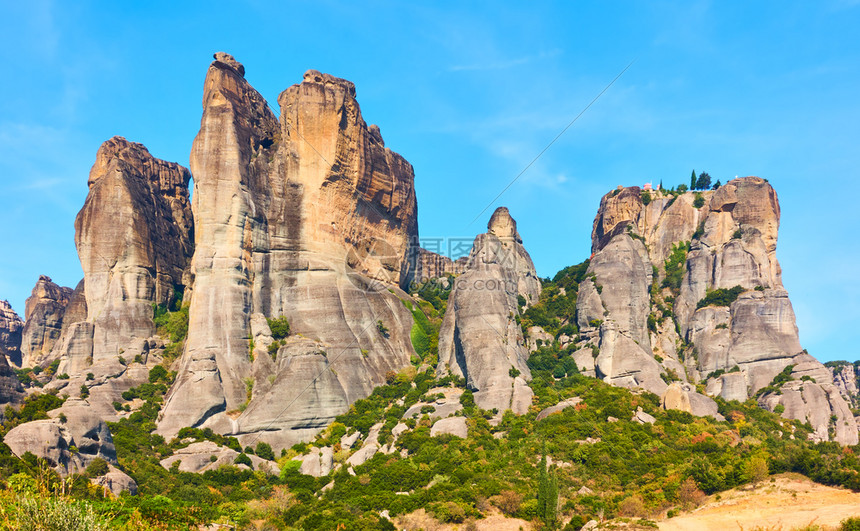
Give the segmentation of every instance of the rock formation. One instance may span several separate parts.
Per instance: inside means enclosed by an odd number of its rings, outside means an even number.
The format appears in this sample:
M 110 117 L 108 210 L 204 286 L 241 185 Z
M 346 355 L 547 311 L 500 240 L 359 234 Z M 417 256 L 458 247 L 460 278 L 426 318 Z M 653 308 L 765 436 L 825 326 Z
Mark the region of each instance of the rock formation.
M 759 403 L 771 409 L 782 403 L 785 417 L 811 422 L 820 440 L 834 439 L 844 444 L 857 444 L 857 426 L 828 369 L 801 350 L 793 311 L 782 281 L 776 250 L 780 211 L 776 193 L 765 180 L 755 177 L 735 179 L 713 191 L 678 193 L 621 188 L 603 197 L 591 236 L 593 254 L 588 273 L 590 277 L 580 285 L 577 307 L 578 324 L 588 344 L 575 355 L 578 364 L 611 383 L 644 388 L 663 395 L 663 402 L 692 412 L 716 410 L 691 387 L 666 389 L 666 382 L 676 379 L 705 384 L 708 395 L 744 401 L 770 384 L 774 377 L 791 364 L 791 381 L 783 386 L 781 394 L 766 394 Z M 676 284 L 666 280 L 673 258 L 681 257 Z M 593 346 L 596 356 L 591 366 L 587 357 Z M 705 300 L 706 295 L 726 297 Z
M 24 323 L 6 300 L 0 300 L 0 355 L 10 363 L 19 367 L 21 366 L 21 352 L 22 332 L 24 327 Z
M 19 404 L 24 394 L 21 384 L 8 361 L 16 359 L 20 362 L 20 351 L 21 335 L 24 324 L 6 300 L 0 300 L 0 418 L 1 420 L 6 406 Z
M 170 304 L 190 281 L 185 275 L 193 249 L 193 228 L 188 189 L 190 173 L 180 165 L 155 158 L 140 144 L 130 142 L 121 137 L 113 137 L 100 147 L 89 177 L 89 194 L 75 221 L 75 242 L 84 272 L 87 320 L 92 326 L 92 362 L 118 357 L 120 351 L 134 338 L 147 338 L 154 334 L 153 304 Z
M 192 147 L 191 168 L 195 177 L 194 210 L 196 247 L 192 263 L 193 287 L 188 338 L 179 377 L 165 404 L 158 430 L 169 436 L 186 426 L 204 426 L 237 435 L 242 442 L 259 438 L 278 448 L 306 439 L 385 380 L 386 373 L 405 367 L 414 353 L 408 334 L 413 318 L 400 300 L 414 272 L 417 212 L 411 164 L 384 146 L 379 129 L 363 122 L 353 83 L 311 70 L 301 82 L 280 94 L 281 120 L 276 118 L 261 95 L 244 78 L 244 67 L 229 55 L 218 52 L 205 78 L 201 127 Z M 265 318 L 286 317 L 295 336 L 268 350 L 275 340 Z
M 419 283 L 424 282 L 429 280 L 441 278 L 447 275 L 459 275 L 465 271 L 468 261 L 468 255 L 455 260 L 450 258 L 419 247 L 414 280 Z
M 521 329 L 514 317 L 519 311 L 518 297 L 523 297 L 526 302 L 536 303 L 540 294 L 540 284 L 530 257 L 523 246 L 514 221 L 505 207 L 495 210 L 488 224 L 488 232 L 477 236 L 473 245 L 465 272 L 456 279 L 440 331 L 438 371 L 440 375 L 451 374 L 465 378 L 467 386 L 473 390 L 476 404 L 483 409 L 497 409 L 500 413 L 510 409 L 517 413 L 524 413 L 531 404 L 532 392 L 526 382 L 532 377 L 526 363 L 528 356 Z
M 61 334 L 63 320 L 66 307 L 73 292 L 71 288 L 58 286 L 49 277 L 41 275 L 26 302 L 25 317 L 25 324 L 22 334 L 22 367 L 34 367 L 43 363 L 50 353 Z
M 88 402 L 78 399 L 69 399 L 63 406 L 50 412 L 51 419 L 31 421 L 17 426 L 8 432 L 3 440 L 16 456 L 20 456 L 28 452 L 45 459 L 60 473 L 66 474 L 83 472 L 94 459 L 100 458 L 112 464 L 117 464 L 115 447 L 109 430 L 100 413 L 89 406 Z

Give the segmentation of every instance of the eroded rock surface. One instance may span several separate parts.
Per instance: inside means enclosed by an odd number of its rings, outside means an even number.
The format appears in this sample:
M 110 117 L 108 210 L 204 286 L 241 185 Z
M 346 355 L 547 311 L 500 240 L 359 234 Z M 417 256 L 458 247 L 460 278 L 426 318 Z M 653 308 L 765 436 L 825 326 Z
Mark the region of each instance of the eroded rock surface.
M 12 309 L 8 302 L 4 300 L 0 302 L 0 419 L 4 418 L 2 413 L 7 405 L 17 405 L 24 398 L 24 391 L 17 377 L 9 363 L 9 359 L 16 359 L 20 362 L 20 346 L 23 323 L 18 315 Z
M 196 247 L 192 263 L 193 287 L 188 338 L 178 380 L 167 399 L 159 430 L 169 436 L 186 426 L 205 426 L 245 439 L 257 433 L 277 449 L 308 438 L 354 402 L 385 381 L 385 374 L 405 367 L 414 353 L 408 336 L 413 317 L 400 301 L 414 272 L 417 213 L 412 165 L 385 146 L 378 128 L 363 122 L 353 83 L 312 70 L 280 95 L 281 119 L 276 118 L 261 95 L 244 78 L 244 67 L 227 54 L 217 54 L 205 78 L 201 127 L 192 147 L 191 167 L 195 177 L 194 210 Z M 288 342 L 271 355 L 267 347 L 275 340 L 265 326 L 251 323 L 286 316 L 299 342 Z
M 521 330 L 514 317 L 519 312 L 518 297 L 523 297 L 527 303 L 537 302 L 540 294 L 540 284 L 530 257 L 523 246 L 516 224 L 506 208 L 502 207 L 494 212 L 488 224 L 488 232 L 477 236 L 473 245 L 466 271 L 456 279 L 440 331 L 438 373 L 442 375 L 450 373 L 465 378 L 467 386 L 473 390 L 476 404 L 483 409 L 496 409 L 501 413 L 508 409 L 520 414 L 528 411 L 533 393 L 526 383 L 531 377 L 527 363 L 528 353 Z
M 793 365 L 796 379 L 808 376 L 803 386 L 810 389 L 802 401 L 789 391 L 783 398 L 767 397 L 760 402 L 769 409 L 784 401 L 784 416 L 811 422 L 818 437 L 856 445 L 858 428 L 833 380 L 833 375 L 818 361 L 802 352 L 792 306 L 781 280 L 781 271 L 776 255 L 780 208 L 775 191 L 763 178 L 749 177 L 734 179 L 715 190 L 679 194 L 622 187 L 603 197 L 592 233 L 592 257 L 588 272 L 590 278 L 580 284 L 577 308 L 579 328 L 587 344 L 574 354 L 578 365 L 613 384 L 646 389 L 664 396 L 664 406 L 707 415 L 715 406 L 683 382 L 705 383 L 708 394 L 730 400 L 745 400 L 772 381 L 786 366 Z M 678 286 L 664 283 L 670 256 L 680 248 L 683 258 Z M 700 303 L 712 290 L 740 290 L 736 300 L 713 304 Z M 589 346 L 599 349 L 592 365 L 587 358 Z M 790 381 L 785 390 L 791 391 L 800 384 Z M 682 380 L 667 389 L 665 381 Z M 835 426 L 824 420 L 836 417 Z
M 93 362 L 116 357 L 133 338 L 149 338 L 154 332 L 152 304 L 170 304 L 187 283 L 185 275 L 193 249 L 193 227 L 188 188 L 191 173 L 180 165 L 154 158 L 142 144 L 130 142 L 121 137 L 114 137 L 100 146 L 89 177 L 89 194 L 75 221 L 76 236 L 75 241 L 84 272 L 87 320 L 92 326 L 93 339 L 92 354 Z
M 7 360 L 7 362 L 17 367 L 21 367 L 21 352 L 22 332 L 24 327 L 24 323 L 6 300 L 0 300 L 0 355 Z
M 58 340 L 62 330 L 64 314 L 73 292 L 72 288 L 62 287 L 54 283 L 50 277 L 41 275 L 26 302 L 25 317 L 25 325 L 22 332 L 22 367 L 34 367 L 44 363 Z
M 27 452 L 46 459 L 62 475 L 83 472 L 94 459 L 100 458 L 112 464 L 117 464 L 116 452 L 110 432 L 100 413 L 92 408 L 83 400 L 70 398 L 61 407 L 50 412 L 51 419 L 33 421 L 17 426 L 8 432 L 3 440 L 18 457 Z

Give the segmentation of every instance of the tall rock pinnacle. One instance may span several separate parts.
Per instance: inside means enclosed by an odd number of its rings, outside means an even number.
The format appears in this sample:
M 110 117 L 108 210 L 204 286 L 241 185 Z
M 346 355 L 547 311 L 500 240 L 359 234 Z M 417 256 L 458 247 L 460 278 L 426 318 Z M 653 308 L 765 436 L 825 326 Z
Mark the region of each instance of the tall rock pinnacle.
M 133 337 L 146 338 L 154 333 L 152 305 L 173 301 L 175 290 L 187 284 L 183 276 L 193 249 L 192 222 L 188 190 L 190 172 L 179 165 L 152 157 L 143 145 L 127 141 L 121 137 L 114 137 L 101 145 L 89 178 L 89 194 L 76 219 L 76 244 L 84 272 L 88 320 L 93 326 L 93 361 L 115 357 Z
M 179 379 L 167 399 L 159 431 L 172 435 L 185 426 L 207 426 L 245 438 L 259 437 L 279 446 L 292 444 L 316 431 L 385 380 L 385 373 L 406 367 L 413 350 L 408 336 L 412 315 L 398 299 L 414 271 L 415 258 L 412 246 L 417 236 L 417 212 L 411 164 L 384 146 L 379 129 L 363 122 L 353 83 L 312 70 L 280 95 L 281 118 L 277 120 L 264 99 L 243 77 L 244 69 L 233 57 L 219 52 L 209 68 L 204 85 L 202 126 L 192 146 L 191 168 L 195 178 L 194 210 L 196 248 L 191 268 L 194 278 L 188 338 Z M 286 317 L 296 335 L 268 352 L 274 340 L 265 318 Z M 307 393 L 296 381 L 314 383 Z
M 527 363 L 528 354 L 520 327 L 514 318 L 519 311 L 518 297 L 522 297 L 530 304 L 536 303 L 540 294 L 540 283 L 531 260 L 523 246 L 514 221 L 507 208 L 499 207 L 488 222 L 488 232 L 476 237 L 465 272 L 456 279 L 440 331 L 438 372 L 442 375 L 452 374 L 466 378 L 467 386 L 474 391 L 476 404 L 483 409 L 496 409 L 501 413 L 508 409 L 521 414 L 528 410 L 533 394 L 526 382 L 531 378 Z

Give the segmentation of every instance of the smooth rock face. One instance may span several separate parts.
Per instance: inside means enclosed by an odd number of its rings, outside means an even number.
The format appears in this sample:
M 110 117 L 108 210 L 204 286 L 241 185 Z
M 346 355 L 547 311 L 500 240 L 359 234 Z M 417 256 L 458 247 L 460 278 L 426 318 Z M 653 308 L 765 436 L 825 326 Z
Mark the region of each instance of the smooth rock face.
M 526 383 L 531 377 L 526 361 L 528 356 L 521 330 L 513 317 L 519 312 L 518 295 L 533 303 L 538 301 L 540 293 L 540 284 L 530 257 L 523 246 L 514 221 L 506 208 L 502 207 L 495 211 L 488 225 L 488 232 L 475 238 L 466 271 L 456 279 L 440 331 L 438 373 L 442 375 L 450 373 L 465 378 L 467 386 L 474 391 L 475 403 L 483 409 L 496 409 L 500 412 L 510 409 L 519 414 L 526 412 L 531 404 L 532 392 Z
M 646 248 L 640 240 L 632 238 L 627 231 L 616 231 L 617 235 L 603 235 L 604 246 L 593 255 L 588 270 L 590 277 L 580 285 L 577 306 L 578 326 L 587 334 L 598 328 L 598 334 L 594 341 L 600 352 L 595 361 L 596 376 L 614 385 L 644 388 L 660 395 L 667 387 L 660 376 L 661 368 L 652 355 L 650 338 L 647 326 L 647 317 L 650 310 L 649 290 L 652 280 L 652 271 Z
M 196 248 L 192 262 L 193 288 L 188 336 L 178 378 L 166 401 L 158 431 L 169 436 L 185 426 L 207 426 L 243 439 L 262 431 L 260 438 L 279 448 L 308 438 L 354 402 L 385 381 L 385 373 L 406 367 L 414 353 L 409 336 L 413 317 L 399 299 L 407 297 L 397 286 L 407 286 L 416 268 L 417 214 L 412 165 L 384 146 L 379 129 L 363 122 L 353 83 L 309 70 L 302 81 L 280 94 L 281 118 L 277 120 L 262 97 L 243 77 L 244 68 L 229 55 L 218 53 L 205 78 L 201 128 L 192 146 L 191 167 L 195 177 L 194 210 Z M 273 341 L 263 326 L 252 331 L 252 315 L 288 318 L 293 333 L 309 341 L 283 346 L 274 361 L 262 345 Z M 250 398 L 246 384 L 248 378 L 254 381 Z M 252 362 L 251 337 L 255 344 Z
M 73 292 L 72 288 L 62 287 L 52 282 L 51 278 L 43 275 L 39 279 L 26 302 L 25 319 L 25 325 L 22 334 L 22 366 L 33 367 L 43 364 L 50 353 L 61 334 L 65 310 Z
M 430 436 L 432 437 L 447 434 L 462 438 L 466 438 L 468 434 L 467 422 L 465 417 L 450 417 L 436 421 L 431 428 Z
M 236 466 L 246 470 L 248 466 L 243 464 L 235 465 L 235 459 L 241 454 L 229 448 L 221 446 L 211 441 L 203 441 L 193 443 L 184 448 L 176 450 L 173 455 L 160 461 L 161 466 L 169 470 L 178 462 L 178 469 L 183 472 L 200 473 L 219 468 L 226 465 Z M 261 470 L 270 474 L 277 473 L 277 464 L 254 455 L 246 455 L 251 461 L 253 470 Z
M 109 472 L 96 478 L 90 479 L 91 483 L 102 487 L 116 496 L 120 496 L 124 491 L 133 496 L 137 494 L 138 486 L 134 479 L 120 470 L 113 466 L 109 465 Z
M 600 349 L 594 361 L 594 374 L 614 384 L 646 389 L 662 395 L 668 407 L 709 415 L 714 406 L 705 397 L 674 383 L 666 389 L 667 376 L 704 383 L 709 394 L 729 400 L 746 400 L 790 364 L 797 379 L 807 375 L 815 381 L 803 383 L 809 396 L 784 392 L 782 398 L 766 396 L 761 405 L 771 408 L 784 401 L 785 417 L 809 420 L 822 440 L 832 437 L 843 444 L 856 444 L 857 426 L 830 373 L 819 361 L 802 353 L 794 313 L 781 279 L 781 270 L 775 255 L 780 211 L 775 191 L 765 180 L 755 177 L 734 179 L 716 190 L 682 194 L 677 197 L 661 191 L 650 191 L 647 206 L 638 187 L 622 188 L 604 196 L 592 230 L 592 257 L 588 273 L 590 278 L 580 284 L 577 307 L 579 328 L 588 343 L 573 356 L 585 364 L 590 345 Z M 656 270 L 658 287 L 665 274 L 664 264 L 674 246 L 690 242 L 680 289 L 673 303 L 666 298 L 674 294 L 668 289 L 652 291 L 652 268 Z M 746 290 L 729 306 L 696 307 L 710 290 L 736 287 Z M 675 313 L 648 325 L 649 313 L 660 318 L 662 305 Z M 838 426 L 828 426 L 830 415 L 836 415 Z M 693 203 L 700 195 L 703 205 L 697 208 Z M 682 338 L 693 347 L 684 348 Z M 675 333 L 675 318 L 681 338 Z
M 116 453 L 109 429 L 99 413 L 82 400 L 70 398 L 62 407 L 50 412 L 51 419 L 32 421 L 15 427 L 5 436 L 4 441 L 16 456 L 21 456 L 28 451 L 49 461 L 56 470 L 63 475 L 81 472 L 96 458 L 101 458 L 112 464 L 117 464 Z M 64 420 L 60 414 L 66 415 Z
M 725 420 L 718 412 L 718 406 L 714 400 L 697 392 L 691 384 L 674 382 L 668 386 L 666 390 L 661 397 L 661 406 L 665 409 L 671 409 L 683 411 L 690 413 L 696 416 L 711 416 L 718 420 Z
M 166 162 L 151 156 L 143 145 L 127 141 L 121 137 L 113 137 L 100 147 L 89 177 L 89 194 L 75 221 L 76 234 L 75 241 L 85 276 L 85 290 L 88 322 L 93 325 L 93 362 L 115 357 L 133 338 L 148 338 L 153 334 L 152 305 L 170 303 L 187 282 L 185 275 L 193 248 L 193 226 L 188 189 L 190 172 L 178 164 Z
M 321 448 L 312 448 L 311 452 L 303 457 L 299 471 L 303 474 L 318 477 L 326 476 L 332 471 L 333 463 L 333 451 L 331 447 L 325 447 Z

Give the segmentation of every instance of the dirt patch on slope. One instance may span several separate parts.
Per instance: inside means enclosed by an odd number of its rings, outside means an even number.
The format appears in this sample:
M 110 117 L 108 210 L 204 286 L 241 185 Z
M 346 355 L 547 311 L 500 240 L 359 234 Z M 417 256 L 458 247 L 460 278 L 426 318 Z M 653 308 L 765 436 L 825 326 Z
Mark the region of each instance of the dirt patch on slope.
M 797 474 L 783 474 L 763 483 L 756 488 L 741 488 L 721 493 L 719 501 L 716 496 L 709 497 L 704 505 L 695 510 L 658 523 L 660 531 L 729 531 L 762 528 L 772 531 L 788 531 L 813 524 L 824 529 L 837 529 L 841 521 L 851 516 L 860 516 L 860 494 L 846 489 L 823 486 Z

